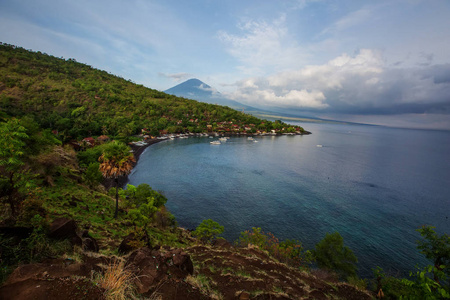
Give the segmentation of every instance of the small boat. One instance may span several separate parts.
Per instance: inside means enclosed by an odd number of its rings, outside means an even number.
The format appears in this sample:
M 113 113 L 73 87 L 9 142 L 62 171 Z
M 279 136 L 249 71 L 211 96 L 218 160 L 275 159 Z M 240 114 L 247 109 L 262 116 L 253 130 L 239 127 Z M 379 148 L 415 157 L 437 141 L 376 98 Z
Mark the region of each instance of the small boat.
M 220 145 L 221 143 L 221 142 L 217 140 L 215 141 L 210 142 L 210 144 L 215 145 Z
M 246 139 L 250 140 L 254 140 L 253 137 L 249 137 Z
M 319 144 L 315 146 L 318 147 L 320 148 L 324 146 Z
M 227 138 L 226 137 L 222 137 L 218 139 L 222 142 L 226 142 L 227 140 Z

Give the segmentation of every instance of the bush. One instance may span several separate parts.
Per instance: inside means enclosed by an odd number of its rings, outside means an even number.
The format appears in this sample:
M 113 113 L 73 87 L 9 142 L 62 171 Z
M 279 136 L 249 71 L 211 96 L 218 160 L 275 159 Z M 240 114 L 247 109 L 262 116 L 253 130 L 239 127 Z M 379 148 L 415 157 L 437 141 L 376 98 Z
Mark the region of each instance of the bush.
M 147 227 L 152 220 L 153 220 L 153 216 L 157 209 L 154 205 L 154 198 L 147 198 L 148 203 L 143 203 L 136 208 L 131 209 L 127 212 L 129 217 L 132 221 L 135 226 L 147 228 Z
M 207 243 L 211 243 L 220 235 L 224 232 L 224 226 L 222 226 L 218 223 L 210 219 L 206 219 L 201 222 L 198 226 L 194 232 L 192 232 L 192 235 L 203 241 L 201 242 Z
M 347 277 L 356 276 L 356 267 L 357 259 L 352 250 L 344 245 L 342 236 L 337 232 L 326 235 L 316 246 L 312 253 L 314 258 L 317 263 L 318 267 L 337 272 L 340 276 L 345 278 Z
M 155 215 L 155 222 L 157 226 L 164 228 L 170 226 L 176 226 L 177 223 L 176 222 L 175 216 L 168 211 L 165 207 L 166 206 L 163 206 L 159 208 Z
M 138 187 L 128 184 L 126 190 L 120 190 L 119 193 L 121 197 L 126 199 L 125 203 L 126 207 L 133 208 L 138 207 L 142 204 L 147 203 L 149 198 L 153 198 L 153 202 L 154 206 L 158 208 L 162 206 L 167 202 L 167 198 L 163 195 L 154 190 L 147 184 L 141 184 L 137 186 Z
M 103 177 L 103 176 L 99 169 L 101 163 L 97 162 L 92 162 L 94 163 L 90 163 L 85 172 L 84 177 L 85 181 L 91 186 L 93 186 L 97 185 L 102 181 Z

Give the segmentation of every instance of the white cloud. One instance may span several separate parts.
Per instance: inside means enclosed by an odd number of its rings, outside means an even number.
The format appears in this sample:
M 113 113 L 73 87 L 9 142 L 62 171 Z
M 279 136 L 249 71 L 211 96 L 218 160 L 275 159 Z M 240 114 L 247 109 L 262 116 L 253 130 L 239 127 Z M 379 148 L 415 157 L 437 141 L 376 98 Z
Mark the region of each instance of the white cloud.
M 212 93 L 212 96 L 218 96 L 216 95 L 220 94 L 215 88 L 208 86 L 202 83 L 198 88 L 199 89 L 203 91 L 210 92 Z
M 268 71 L 275 71 L 303 63 L 306 56 L 305 52 L 289 35 L 286 23 L 286 16 L 284 15 L 270 23 L 263 21 L 247 21 L 237 25 L 241 34 L 232 34 L 225 31 L 219 31 L 218 38 L 228 47 L 227 51 L 234 57 L 239 60 L 241 64 L 239 68 L 244 72 L 251 75 L 264 73 Z
M 251 104 L 255 104 L 289 108 L 287 107 L 304 108 L 326 108 L 328 105 L 324 103 L 325 97 L 323 93 L 319 91 L 302 89 L 298 90 L 294 89 L 286 90 L 281 90 L 275 89 L 262 80 L 258 83 L 259 87 L 254 83 L 256 79 L 248 79 L 250 80 L 245 80 L 238 83 L 239 87 L 234 93 L 228 95 L 228 97 Z
M 255 105 L 264 105 L 282 107 L 302 108 L 306 110 L 341 113 L 372 114 L 436 113 L 450 113 L 450 65 L 404 69 L 388 67 L 380 51 L 368 49 L 362 49 L 352 57 L 345 53 L 321 65 L 311 65 L 292 71 L 281 72 L 267 77 L 254 77 L 236 82 L 237 90 L 229 96 L 235 100 Z

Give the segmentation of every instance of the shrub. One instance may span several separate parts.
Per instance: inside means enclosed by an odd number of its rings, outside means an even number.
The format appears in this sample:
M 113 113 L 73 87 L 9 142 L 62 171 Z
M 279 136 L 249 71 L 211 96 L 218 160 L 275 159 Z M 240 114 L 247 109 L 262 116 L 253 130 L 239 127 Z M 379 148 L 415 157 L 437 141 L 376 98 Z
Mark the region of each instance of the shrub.
M 143 203 L 147 203 L 149 198 L 153 198 L 154 206 L 158 208 L 162 206 L 167 202 L 167 198 L 163 195 L 154 190 L 147 184 L 141 184 L 136 187 L 127 183 L 127 190 L 120 190 L 119 195 L 127 200 L 125 202 L 127 207 L 131 207 L 132 208 L 137 207 Z
M 342 236 L 337 232 L 331 234 L 327 233 L 325 237 L 316 245 L 315 250 L 312 251 L 313 256 L 319 268 L 322 268 L 337 272 L 341 277 L 350 277 L 356 275 L 356 267 L 357 259 L 352 250 L 344 245 Z
M 100 165 L 100 163 L 96 162 L 92 162 L 94 163 L 90 163 L 85 172 L 84 177 L 85 181 L 91 186 L 94 186 L 98 184 L 102 181 L 103 177 L 103 176 L 99 169 Z
M 212 243 L 218 236 L 224 232 L 224 226 L 222 226 L 218 223 L 210 219 L 206 219 L 201 222 L 198 226 L 194 232 L 192 232 L 192 235 L 198 238 L 204 242 L 205 243 Z
M 163 206 L 159 208 L 155 215 L 154 220 L 157 226 L 164 228 L 165 227 L 172 226 L 176 226 L 177 222 L 176 224 L 175 216 L 168 211 L 165 207 L 166 206 Z
M 410 276 L 413 280 L 406 279 L 402 279 L 403 284 L 409 287 L 409 297 L 405 297 L 404 299 L 450 299 L 449 287 L 441 285 L 439 281 L 446 278 L 444 271 L 445 271 L 445 266 L 441 266 L 437 268 L 431 265 L 430 265 L 421 270 L 415 272 L 411 272 Z M 430 277 L 433 277 L 438 280 L 434 280 Z

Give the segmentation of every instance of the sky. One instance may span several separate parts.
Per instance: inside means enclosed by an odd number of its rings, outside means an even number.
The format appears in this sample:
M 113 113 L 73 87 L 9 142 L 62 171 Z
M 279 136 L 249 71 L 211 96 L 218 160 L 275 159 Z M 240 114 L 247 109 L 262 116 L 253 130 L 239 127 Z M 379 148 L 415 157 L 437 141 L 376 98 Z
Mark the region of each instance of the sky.
M 381 0 L 375 1 L 353 0 L 162 0 L 0 0 L 0 41 L 58 57 L 71 58 L 154 89 L 165 90 L 190 78 L 197 78 L 218 90 L 226 97 L 251 106 L 283 109 L 297 115 L 399 127 L 450 130 L 450 0 Z

